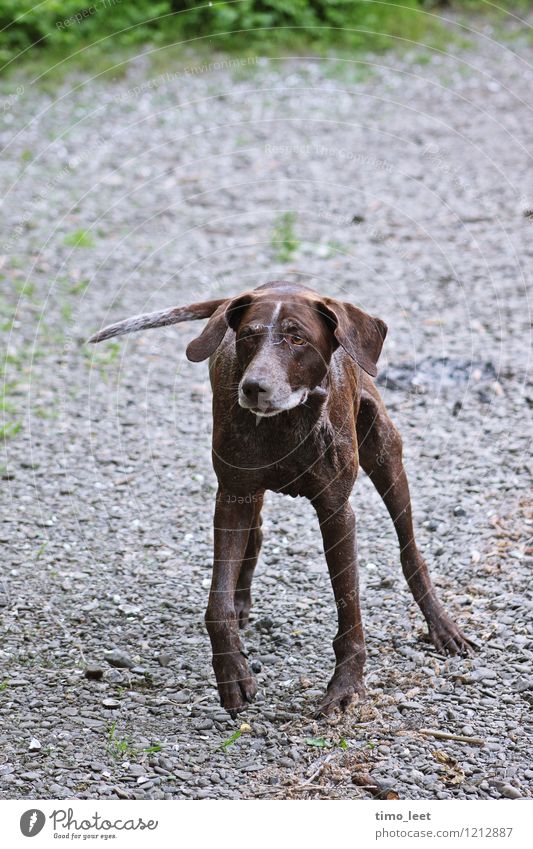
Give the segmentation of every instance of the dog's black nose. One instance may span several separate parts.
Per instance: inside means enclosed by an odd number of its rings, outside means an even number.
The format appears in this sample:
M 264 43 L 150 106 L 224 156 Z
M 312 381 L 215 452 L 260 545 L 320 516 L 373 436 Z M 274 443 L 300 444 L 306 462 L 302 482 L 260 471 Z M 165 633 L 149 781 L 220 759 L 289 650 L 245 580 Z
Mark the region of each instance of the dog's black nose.
M 266 383 L 256 379 L 250 378 L 244 380 L 241 386 L 242 391 L 247 400 L 252 406 L 256 406 L 263 400 L 268 400 L 271 393 L 270 387 Z

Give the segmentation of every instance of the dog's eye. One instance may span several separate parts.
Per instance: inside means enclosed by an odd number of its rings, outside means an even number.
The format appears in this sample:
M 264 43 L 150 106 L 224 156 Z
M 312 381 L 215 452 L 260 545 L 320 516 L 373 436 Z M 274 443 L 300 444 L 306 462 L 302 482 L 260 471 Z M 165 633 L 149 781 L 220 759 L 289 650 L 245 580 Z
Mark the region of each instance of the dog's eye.
M 291 335 L 287 338 L 289 338 L 290 343 L 296 346 L 302 346 L 306 344 L 305 340 L 301 337 L 297 335 Z

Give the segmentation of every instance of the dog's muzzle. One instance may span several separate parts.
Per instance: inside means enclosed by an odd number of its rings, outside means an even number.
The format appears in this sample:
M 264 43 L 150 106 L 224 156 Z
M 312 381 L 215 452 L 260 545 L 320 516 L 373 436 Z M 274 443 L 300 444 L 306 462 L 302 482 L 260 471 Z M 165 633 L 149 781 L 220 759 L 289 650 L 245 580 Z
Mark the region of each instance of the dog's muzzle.
M 239 387 L 238 396 L 239 404 L 242 408 L 247 409 L 255 415 L 261 417 L 274 416 L 284 411 L 292 409 L 305 401 L 309 390 L 303 388 L 289 392 L 281 399 L 272 387 L 265 382 L 252 378 L 244 378 Z

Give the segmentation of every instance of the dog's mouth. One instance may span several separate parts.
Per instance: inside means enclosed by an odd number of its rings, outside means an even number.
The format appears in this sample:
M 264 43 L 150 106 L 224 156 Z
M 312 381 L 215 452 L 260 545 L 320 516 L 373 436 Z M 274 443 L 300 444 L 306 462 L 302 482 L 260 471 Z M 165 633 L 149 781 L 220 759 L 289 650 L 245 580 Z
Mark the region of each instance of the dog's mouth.
M 271 404 L 266 401 L 257 406 L 251 406 L 243 401 L 239 397 L 239 405 L 259 418 L 268 417 L 272 417 L 293 409 L 299 406 L 305 402 L 308 396 L 308 389 L 294 390 L 285 403 L 278 405 Z
M 248 408 L 255 416 L 262 417 L 271 417 L 279 414 L 284 411 L 285 408 L 266 407 L 260 409 L 251 407 L 253 408 Z

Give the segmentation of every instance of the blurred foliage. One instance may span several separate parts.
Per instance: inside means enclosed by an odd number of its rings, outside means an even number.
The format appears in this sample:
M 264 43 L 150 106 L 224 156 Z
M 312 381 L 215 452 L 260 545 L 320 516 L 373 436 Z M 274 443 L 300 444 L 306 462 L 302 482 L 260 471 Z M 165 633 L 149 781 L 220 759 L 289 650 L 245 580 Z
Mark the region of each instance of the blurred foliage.
M 149 42 L 163 44 L 192 39 L 206 39 L 210 48 L 221 50 L 249 49 L 255 45 L 336 46 L 382 50 L 394 44 L 396 39 L 427 40 L 439 27 L 435 16 L 426 12 L 440 12 L 444 7 L 471 12 L 499 8 L 531 8 L 533 0 L 499 0 L 494 4 L 480 0 L 389 0 L 257 0 L 233 0 L 213 3 L 169 0 L 91 0 L 84 6 L 80 0 L 0 0 L 0 62 L 5 68 L 44 51 L 49 55 L 66 56 L 89 46 L 92 53 L 114 51 Z

